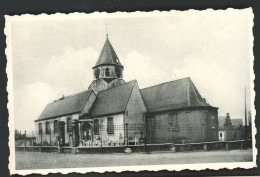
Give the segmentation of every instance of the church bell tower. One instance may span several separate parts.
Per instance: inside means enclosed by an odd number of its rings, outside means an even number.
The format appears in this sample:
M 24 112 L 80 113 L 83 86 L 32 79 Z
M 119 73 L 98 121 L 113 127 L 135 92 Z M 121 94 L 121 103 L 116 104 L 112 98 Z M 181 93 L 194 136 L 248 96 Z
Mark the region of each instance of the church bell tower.
M 120 62 L 108 38 L 108 36 L 106 33 L 106 40 L 102 50 L 94 67 L 93 68 L 94 79 L 89 88 L 90 89 L 94 90 L 95 93 L 99 93 L 97 92 L 110 88 L 115 87 L 124 83 L 125 83 L 123 79 L 123 71 L 124 67 L 123 66 Z

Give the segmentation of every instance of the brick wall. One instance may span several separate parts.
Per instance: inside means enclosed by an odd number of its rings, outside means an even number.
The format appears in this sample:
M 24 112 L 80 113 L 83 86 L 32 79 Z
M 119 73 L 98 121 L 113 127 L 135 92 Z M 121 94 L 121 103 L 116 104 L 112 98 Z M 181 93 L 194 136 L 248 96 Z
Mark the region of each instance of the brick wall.
M 136 142 L 141 143 L 145 133 L 144 120 L 144 113 L 146 112 L 146 108 L 139 89 L 138 86 L 137 82 L 135 82 L 133 89 L 129 98 L 129 99 L 124 116 L 124 123 L 128 122 L 129 126 L 128 127 L 128 132 L 129 144 L 136 144 Z
M 63 121 L 65 122 L 65 142 L 66 144 L 71 143 L 69 142 L 73 140 L 72 139 L 71 132 L 68 132 L 67 129 L 67 118 L 76 119 L 78 120 L 79 118 L 79 114 L 72 114 L 74 115 L 64 116 L 48 120 L 44 120 L 35 122 L 35 127 L 36 143 L 41 143 L 41 135 L 39 134 L 38 125 L 40 123 L 42 123 L 42 143 L 44 143 L 44 141 L 47 141 L 49 144 L 51 139 L 53 143 L 54 142 L 57 141 L 58 133 L 54 133 L 54 120 Z M 46 128 L 45 130 L 46 122 L 49 121 L 50 123 L 51 134 L 46 134 Z
M 143 100 L 139 89 L 137 83 L 138 82 L 135 82 L 131 95 L 130 95 L 128 103 L 126 109 L 125 116 L 124 114 L 125 121 L 127 120 L 129 124 L 143 124 L 144 122 L 144 120 L 143 116 L 146 111 L 146 108 Z
M 154 115 L 155 119 L 155 126 L 154 131 L 148 132 L 148 136 L 152 137 L 152 143 L 165 143 L 176 142 L 180 143 L 182 139 L 183 140 L 191 140 L 191 142 L 212 141 L 217 139 L 217 111 L 204 109 L 199 109 L 195 110 L 186 110 L 166 112 L 162 113 L 158 113 Z M 178 129 L 174 130 L 170 128 L 169 121 L 169 113 L 173 112 L 177 112 L 178 116 Z M 215 118 L 215 126 L 213 129 L 212 127 L 211 117 L 214 116 Z M 146 118 L 149 119 L 149 116 Z
M 89 90 L 93 90 L 96 94 L 101 91 L 104 90 L 108 89 L 109 88 L 115 87 L 125 83 L 123 79 L 118 79 L 116 78 L 114 79 L 108 83 L 102 79 L 98 79 L 93 81 L 88 88 Z

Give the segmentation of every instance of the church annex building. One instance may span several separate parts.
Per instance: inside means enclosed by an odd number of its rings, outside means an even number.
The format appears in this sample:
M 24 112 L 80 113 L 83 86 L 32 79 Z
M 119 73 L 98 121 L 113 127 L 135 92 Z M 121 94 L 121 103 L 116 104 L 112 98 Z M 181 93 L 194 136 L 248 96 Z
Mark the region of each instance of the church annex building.
M 140 145 L 144 143 L 179 143 L 183 141 L 195 142 L 214 141 L 218 141 L 218 108 L 210 105 L 202 97 L 189 77 L 164 83 L 146 88 L 140 89 L 136 80 L 125 82 L 123 79 L 123 73 L 124 67 L 119 60 L 107 36 L 105 43 L 98 59 L 93 69 L 94 79 L 87 90 L 73 95 L 63 97 L 48 104 L 35 122 L 36 138 L 37 144 L 45 145 L 82 146 L 107 146 Z

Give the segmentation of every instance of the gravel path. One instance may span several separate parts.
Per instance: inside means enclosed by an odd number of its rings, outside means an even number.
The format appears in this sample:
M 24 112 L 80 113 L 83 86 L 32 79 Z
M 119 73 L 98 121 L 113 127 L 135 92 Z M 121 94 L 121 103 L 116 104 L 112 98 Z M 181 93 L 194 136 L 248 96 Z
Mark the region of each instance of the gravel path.
M 168 152 L 152 152 L 152 154 L 137 153 L 125 154 L 120 153 L 104 154 L 63 154 L 51 153 L 29 152 L 16 151 L 16 170 L 29 169 L 43 169 L 66 168 L 95 167 L 116 166 L 146 165 L 167 164 L 184 164 L 203 163 L 226 162 L 244 162 L 253 160 L 252 149 L 247 150 L 232 150 L 228 151 L 224 150 L 214 151 L 200 151 L 180 152 L 176 153 Z

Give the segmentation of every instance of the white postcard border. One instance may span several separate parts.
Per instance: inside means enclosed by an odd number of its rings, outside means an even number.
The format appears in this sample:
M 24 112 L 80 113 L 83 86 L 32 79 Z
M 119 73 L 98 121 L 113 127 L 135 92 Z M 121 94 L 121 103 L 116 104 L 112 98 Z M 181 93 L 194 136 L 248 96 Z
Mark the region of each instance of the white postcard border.
M 253 21 L 254 17 L 253 12 L 251 7 L 246 9 L 240 9 L 247 12 L 250 25 L 249 33 L 250 43 L 250 64 L 251 72 L 250 70 L 251 94 L 251 103 L 252 125 L 252 141 L 254 146 L 252 146 L 253 154 L 253 162 L 241 162 L 219 163 L 193 164 L 152 165 L 138 166 L 116 166 L 112 167 L 78 168 L 47 169 L 31 170 L 15 170 L 15 152 L 14 129 L 14 116 L 13 112 L 14 108 L 13 97 L 13 79 L 12 65 L 11 22 L 14 21 L 37 20 L 51 20 L 47 18 L 67 20 L 67 19 L 84 18 L 109 18 L 118 17 L 116 18 L 127 17 L 162 16 L 181 13 L 185 11 L 178 11 L 174 10 L 168 11 L 163 11 L 141 12 L 139 11 L 130 13 L 126 12 L 107 13 L 105 12 L 96 12 L 89 14 L 74 12 L 76 13 L 64 14 L 58 13 L 49 15 L 45 14 L 35 15 L 27 14 L 10 16 L 6 15 L 5 18 L 6 22 L 4 31 L 6 36 L 6 42 L 7 46 L 5 51 L 7 58 L 7 66 L 6 70 L 8 78 L 7 88 L 8 96 L 8 104 L 7 104 L 9 115 L 9 120 L 8 124 L 9 128 L 9 147 L 10 151 L 9 162 L 9 168 L 11 175 L 14 174 L 26 175 L 31 174 L 40 174 L 45 175 L 49 173 L 58 173 L 67 174 L 73 172 L 82 173 L 93 172 L 97 172 L 101 173 L 105 172 L 140 171 L 146 170 L 151 171 L 167 170 L 172 171 L 172 170 L 179 171 L 187 169 L 192 170 L 202 170 L 209 169 L 213 170 L 226 169 L 232 169 L 239 168 L 248 169 L 256 167 L 256 161 L 257 149 L 255 146 L 256 141 L 255 138 L 256 133 L 255 118 L 256 112 L 254 102 L 255 95 L 254 84 L 255 75 L 253 69 L 254 58 L 253 53 Z M 214 9 L 209 9 L 202 11 L 204 12 L 211 13 Z M 198 10 L 187 10 L 186 13 L 191 13 Z M 239 9 L 233 9 L 229 8 L 228 11 L 233 11 L 231 10 L 239 11 Z M 220 11 L 225 11 L 223 10 L 217 10 Z

